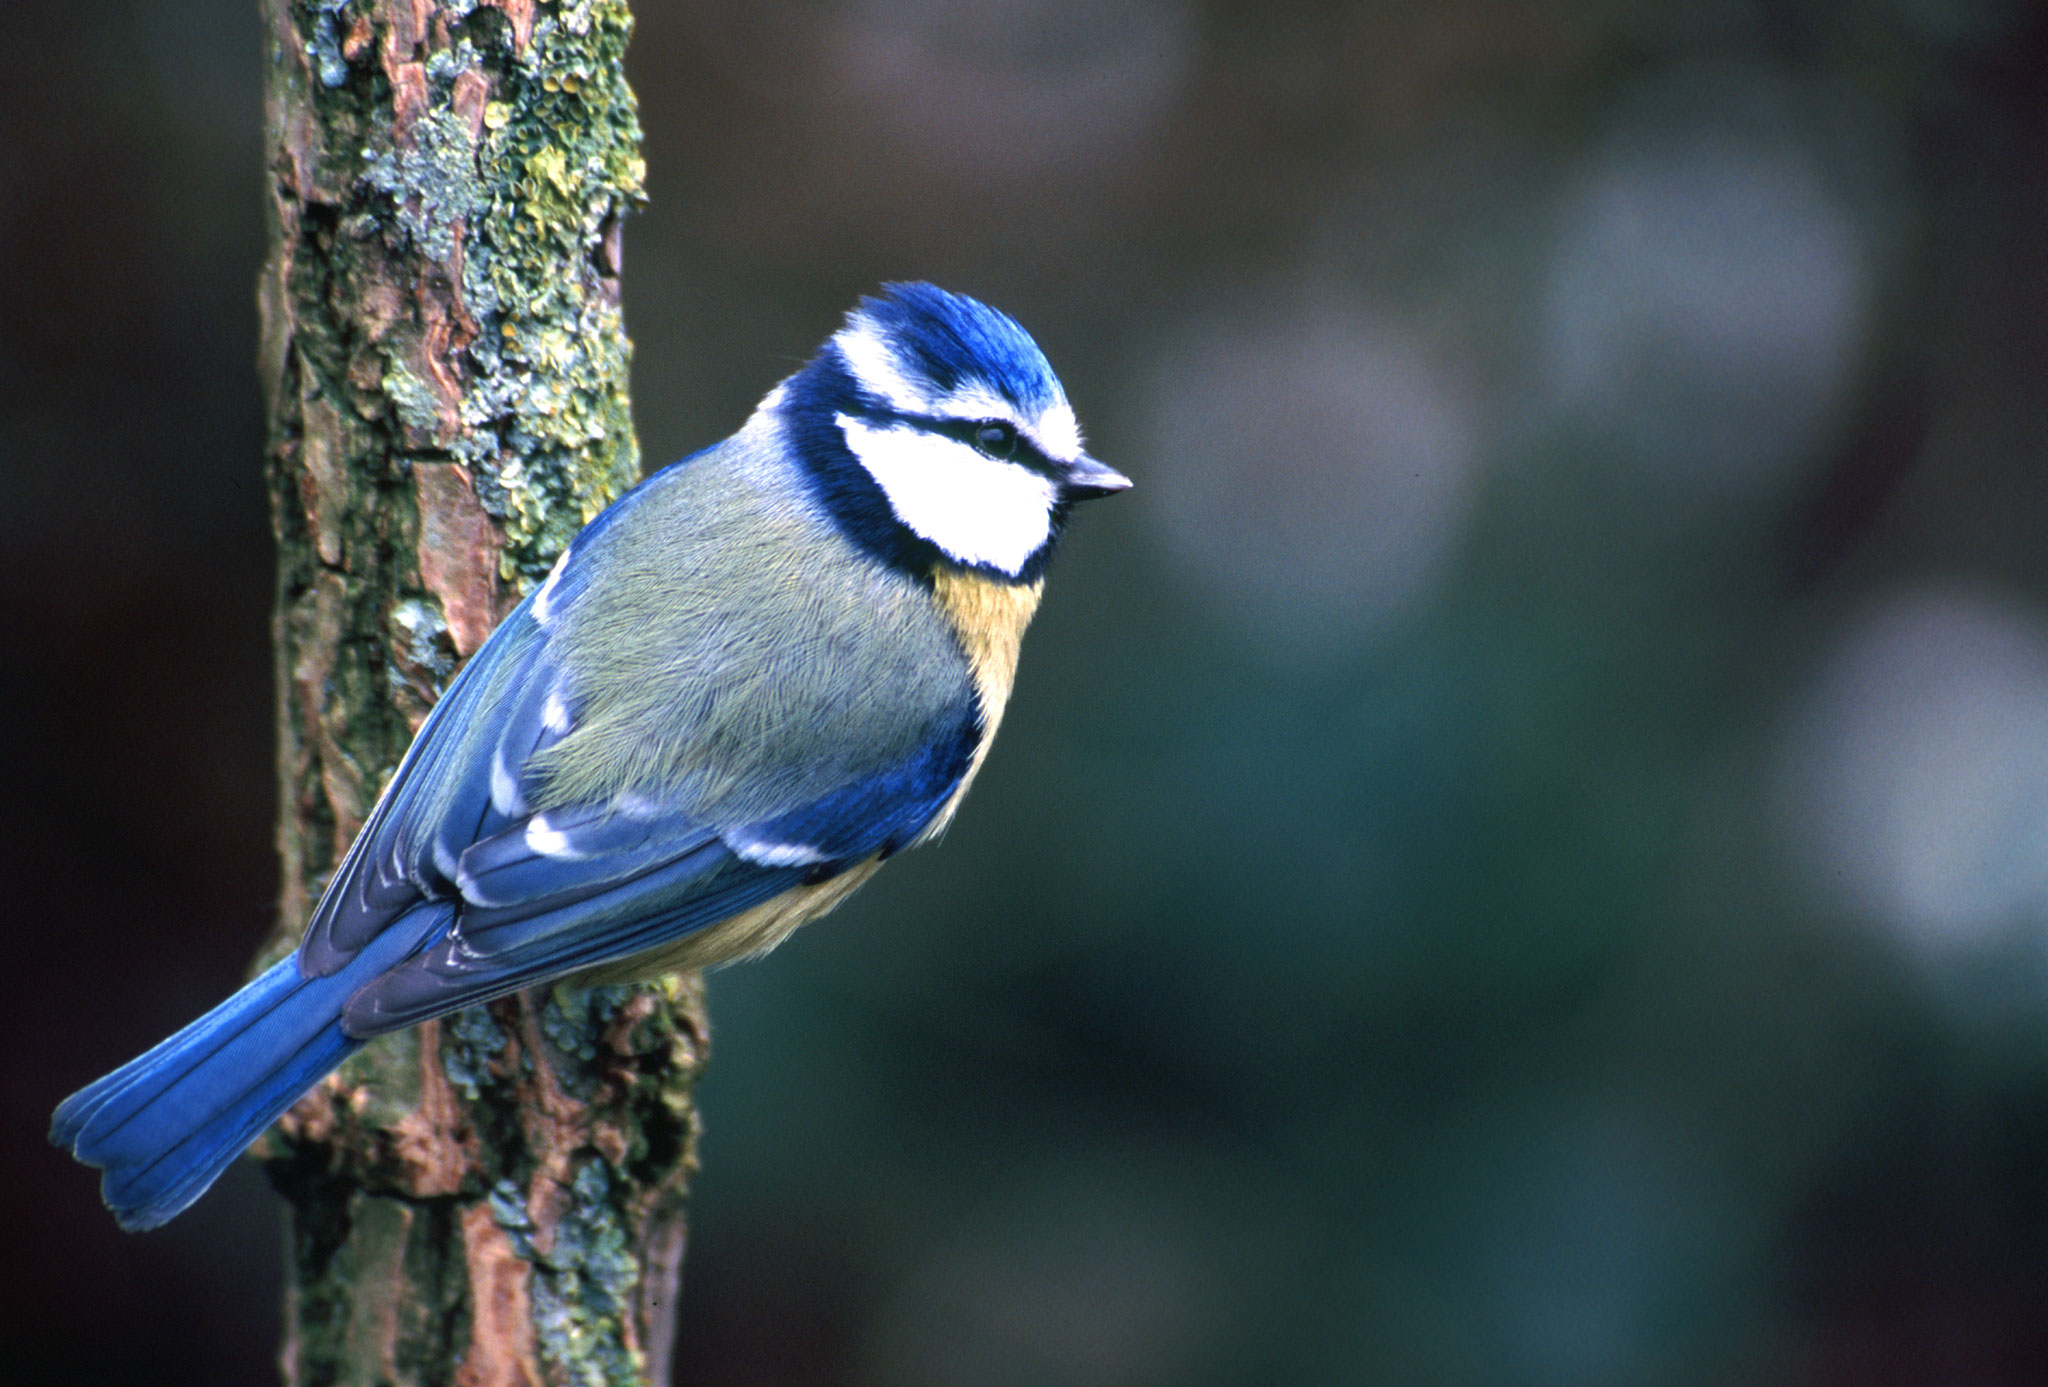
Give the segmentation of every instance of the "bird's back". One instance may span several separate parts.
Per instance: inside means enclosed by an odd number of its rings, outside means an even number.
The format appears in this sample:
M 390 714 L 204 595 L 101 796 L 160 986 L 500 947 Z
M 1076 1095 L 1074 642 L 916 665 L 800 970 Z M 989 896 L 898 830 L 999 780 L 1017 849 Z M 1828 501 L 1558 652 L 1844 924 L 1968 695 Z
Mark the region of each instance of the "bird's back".
M 978 723 L 975 684 L 965 648 L 928 587 L 856 550 L 809 495 L 787 460 L 761 444 L 756 423 L 719 446 L 651 478 L 611 521 L 603 544 L 564 575 L 575 580 L 547 604 L 541 626 L 554 668 L 574 671 L 563 691 L 574 728 L 535 760 L 537 806 L 550 807 L 623 792 L 685 799 L 712 824 L 744 823 L 768 818 L 910 759 Z

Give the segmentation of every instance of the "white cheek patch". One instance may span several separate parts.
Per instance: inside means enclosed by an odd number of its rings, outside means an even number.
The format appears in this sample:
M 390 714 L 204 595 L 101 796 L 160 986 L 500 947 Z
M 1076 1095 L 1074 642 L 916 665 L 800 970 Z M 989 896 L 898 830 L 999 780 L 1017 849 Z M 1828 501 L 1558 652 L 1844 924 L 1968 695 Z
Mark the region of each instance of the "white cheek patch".
M 877 427 L 842 413 L 836 417 L 850 449 L 879 484 L 899 521 L 961 563 L 992 566 L 1014 576 L 1048 540 L 1057 492 L 1054 482 L 1020 465 L 986 457 L 962 443 L 909 426 Z

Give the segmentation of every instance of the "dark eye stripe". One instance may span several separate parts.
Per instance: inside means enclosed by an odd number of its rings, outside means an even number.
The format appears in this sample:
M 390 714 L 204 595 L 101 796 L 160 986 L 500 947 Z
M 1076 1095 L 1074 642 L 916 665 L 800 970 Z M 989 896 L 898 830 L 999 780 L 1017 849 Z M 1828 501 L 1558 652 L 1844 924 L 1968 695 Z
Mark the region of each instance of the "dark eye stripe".
M 955 419 L 930 416 L 898 416 L 925 431 L 953 439 L 987 456 L 1017 464 L 1049 476 L 1055 474 L 1056 464 L 1010 421 L 997 419 Z M 992 451 L 984 443 L 980 433 L 992 426 L 999 426 L 1008 431 L 1010 447 L 1008 453 Z

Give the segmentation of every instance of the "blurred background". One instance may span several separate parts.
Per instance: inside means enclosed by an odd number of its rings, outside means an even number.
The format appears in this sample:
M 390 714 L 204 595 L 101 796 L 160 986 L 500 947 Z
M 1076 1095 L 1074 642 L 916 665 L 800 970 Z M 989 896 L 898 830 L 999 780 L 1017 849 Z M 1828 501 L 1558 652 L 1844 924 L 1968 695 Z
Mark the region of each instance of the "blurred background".
M 1008 308 L 1047 347 L 1101 455 L 1140 483 L 1081 518 L 1056 571 L 1001 742 L 959 826 L 764 963 L 722 973 L 676 1380 L 715 1387 L 821 1384 L 2015 1384 L 2048 1382 L 2048 19 L 2020 0 L 1442 0 L 1357 5 L 1290 0 L 642 0 L 635 52 L 653 204 L 628 230 L 627 300 L 641 441 L 657 465 L 724 435 L 881 278 L 927 277 Z M 98 1209 L 93 1178 L 41 1143 L 51 1105 L 213 1002 L 237 980 L 273 913 L 269 549 L 252 291 L 261 251 L 260 28 L 249 0 L 81 0 L 14 11 L 0 55 L 0 867 L 11 974 L 0 1014 L 1 1360 L 70 1383 L 251 1383 L 272 1373 L 277 1214 L 249 1168 L 162 1233 L 125 1238 Z

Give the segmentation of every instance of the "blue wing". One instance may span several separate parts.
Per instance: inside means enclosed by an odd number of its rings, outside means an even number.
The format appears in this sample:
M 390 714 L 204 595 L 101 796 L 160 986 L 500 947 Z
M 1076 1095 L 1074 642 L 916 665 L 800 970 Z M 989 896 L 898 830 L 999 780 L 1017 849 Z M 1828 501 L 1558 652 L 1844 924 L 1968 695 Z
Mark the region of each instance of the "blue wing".
M 524 816 L 462 852 L 455 874 L 461 902 L 451 931 L 433 946 L 403 961 L 356 994 L 343 1014 L 346 1032 L 361 1037 L 399 1028 L 518 988 L 632 956 L 721 921 L 801 885 L 823 881 L 870 857 L 892 853 L 915 838 L 953 792 L 970 763 L 978 730 L 964 719 L 956 736 L 935 743 L 910 762 L 840 788 L 776 819 L 719 831 L 692 821 L 686 811 L 633 801 L 581 805 Z
M 646 951 L 913 841 L 962 782 L 980 738 L 979 711 L 963 676 L 958 697 L 897 713 L 888 698 L 873 699 L 868 719 L 915 718 L 875 734 L 890 753 L 848 767 L 830 762 L 799 734 L 782 766 L 775 747 L 749 746 L 741 773 L 619 784 L 566 802 L 548 793 L 544 759 L 590 712 L 589 699 L 562 663 L 560 642 L 604 568 L 581 554 L 594 535 L 632 521 L 630 497 L 580 538 L 553 579 L 506 620 L 450 687 L 424 726 L 316 909 L 298 956 L 309 978 L 334 974 L 422 901 L 453 902 L 451 927 L 352 995 L 343 1017 L 345 1030 L 357 1038 L 396 1029 L 506 992 Z M 764 814 L 734 812 L 757 801 L 701 789 L 747 778 L 798 787 Z M 698 692 L 686 671 L 668 673 L 688 695 Z

